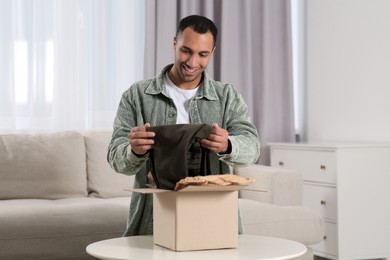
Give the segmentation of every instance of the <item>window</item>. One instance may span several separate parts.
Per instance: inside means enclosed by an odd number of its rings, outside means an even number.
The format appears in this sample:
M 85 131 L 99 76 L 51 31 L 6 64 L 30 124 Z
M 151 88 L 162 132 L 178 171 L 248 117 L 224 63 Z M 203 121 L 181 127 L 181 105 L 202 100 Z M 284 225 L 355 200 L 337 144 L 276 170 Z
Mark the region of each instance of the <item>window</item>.
M 305 53 L 304 49 L 305 31 L 304 25 L 305 15 L 305 0 L 292 0 L 291 3 L 292 30 L 293 54 L 293 73 L 294 95 L 294 111 L 295 123 L 296 137 L 297 141 L 305 140 L 306 133 L 305 124 L 305 107 L 306 103 L 305 96 L 305 62 Z
M 28 1 L 18 0 L 0 0 L 0 32 L 2 36 L 0 52 L 0 69 L 2 73 L 0 80 L 0 132 L 23 132 L 73 130 L 111 130 L 113 121 L 121 94 L 135 81 L 143 78 L 144 14 L 144 0 L 95 1 L 79 0 L 73 1 L 61 0 L 57 1 L 35 0 Z

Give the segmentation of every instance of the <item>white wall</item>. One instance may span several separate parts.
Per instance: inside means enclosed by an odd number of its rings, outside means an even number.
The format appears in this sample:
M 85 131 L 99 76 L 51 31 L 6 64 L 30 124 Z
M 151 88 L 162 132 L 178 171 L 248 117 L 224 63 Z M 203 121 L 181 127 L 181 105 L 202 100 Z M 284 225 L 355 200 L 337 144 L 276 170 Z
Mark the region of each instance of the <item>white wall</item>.
M 306 40 L 306 106 L 306 141 L 312 142 L 321 141 L 383 141 L 390 142 L 390 1 L 386 0 L 306 0 L 307 17 Z

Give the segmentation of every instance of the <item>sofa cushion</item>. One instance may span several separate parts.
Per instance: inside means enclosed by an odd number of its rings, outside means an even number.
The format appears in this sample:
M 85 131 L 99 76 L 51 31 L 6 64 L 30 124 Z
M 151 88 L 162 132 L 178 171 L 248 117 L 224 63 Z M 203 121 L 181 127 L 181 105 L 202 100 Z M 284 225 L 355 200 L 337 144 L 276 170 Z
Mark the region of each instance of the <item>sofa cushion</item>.
M 0 136 L 0 199 L 38 198 L 45 199 L 52 199 L 87 196 L 87 190 L 85 148 L 83 136 L 76 132 L 69 131 L 67 132 L 62 132 L 42 134 L 18 134 L 4 135 Z
M 53 200 L 22 199 L 20 200 L 0 200 L 0 259 L 14 260 L 25 259 L 94 259 L 88 256 L 85 249 L 88 244 L 98 241 L 122 236 L 126 227 L 127 216 L 129 207 L 130 197 L 105 199 L 81 197 Z
M 84 134 L 86 147 L 87 160 L 88 190 L 89 196 L 104 198 L 126 196 L 131 196 L 131 192 L 125 191 L 125 189 L 133 188 L 134 176 L 129 176 L 117 173 L 112 169 L 107 161 L 107 156 L 108 146 L 111 139 L 111 132 L 88 132 Z
M 255 183 L 251 185 L 249 189 L 240 191 L 240 197 L 282 206 L 287 205 L 293 205 L 297 206 L 302 204 L 302 195 L 303 179 L 301 174 L 291 170 L 254 164 L 243 167 L 235 167 L 233 172 L 237 175 L 256 179 Z M 265 192 L 258 192 L 260 191 L 267 191 Z
M 323 223 L 319 215 L 312 210 L 301 206 L 280 206 L 256 201 L 248 199 L 239 199 L 239 203 L 240 211 L 243 222 L 245 234 L 252 235 L 259 235 L 279 237 L 300 242 L 307 245 L 315 244 L 321 241 L 323 237 L 324 231 Z

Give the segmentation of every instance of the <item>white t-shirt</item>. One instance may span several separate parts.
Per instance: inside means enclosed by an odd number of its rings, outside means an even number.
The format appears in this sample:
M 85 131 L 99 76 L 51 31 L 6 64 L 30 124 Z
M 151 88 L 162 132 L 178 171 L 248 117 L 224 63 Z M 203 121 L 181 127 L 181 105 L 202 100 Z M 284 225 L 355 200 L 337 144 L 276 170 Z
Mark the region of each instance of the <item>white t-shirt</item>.
M 176 86 L 169 78 L 168 73 L 166 73 L 165 78 L 165 82 L 169 95 L 172 99 L 177 109 L 177 119 L 176 123 L 179 124 L 188 124 L 190 123 L 189 114 L 189 104 L 191 99 L 196 96 L 199 89 L 199 86 L 194 89 L 188 90 L 182 89 Z

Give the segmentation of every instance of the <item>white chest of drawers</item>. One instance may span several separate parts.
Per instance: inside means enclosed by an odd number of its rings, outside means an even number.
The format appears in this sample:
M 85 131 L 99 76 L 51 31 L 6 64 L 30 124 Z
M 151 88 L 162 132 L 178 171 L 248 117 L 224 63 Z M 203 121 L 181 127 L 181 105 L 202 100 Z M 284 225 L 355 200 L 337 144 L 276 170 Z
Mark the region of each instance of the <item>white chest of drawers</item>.
M 324 218 L 325 230 L 325 238 L 318 244 L 313 246 L 315 255 L 333 259 L 357 259 L 390 258 L 390 144 L 309 144 L 271 143 L 271 166 L 292 169 L 303 174 L 304 184 L 303 205 L 315 210 Z

